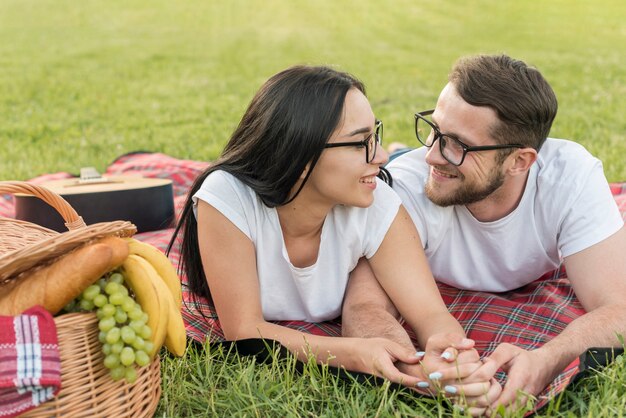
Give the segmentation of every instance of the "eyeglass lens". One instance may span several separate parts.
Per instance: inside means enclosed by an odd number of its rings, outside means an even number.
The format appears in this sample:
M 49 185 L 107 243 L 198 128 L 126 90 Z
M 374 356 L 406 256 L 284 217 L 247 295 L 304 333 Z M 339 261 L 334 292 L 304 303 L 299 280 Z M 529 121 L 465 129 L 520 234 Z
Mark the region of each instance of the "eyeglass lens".
M 428 147 L 432 146 L 435 140 L 439 140 L 440 151 L 443 157 L 451 163 L 454 164 L 459 164 L 463 159 L 464 149 L 462 145 L 455 139 L 442 134 L 432 126 L 421 118 L 416 118 L 416 132 L 418 140 L 424 145 Z
M 383 126 L 382 121 L 377 121 L 375 131 L 373 136 L 368 143 L 368 154 L 369 156 L 368 163 L 374 160 L 379 145 L 383 146 L 382 145 L 383 137 Z

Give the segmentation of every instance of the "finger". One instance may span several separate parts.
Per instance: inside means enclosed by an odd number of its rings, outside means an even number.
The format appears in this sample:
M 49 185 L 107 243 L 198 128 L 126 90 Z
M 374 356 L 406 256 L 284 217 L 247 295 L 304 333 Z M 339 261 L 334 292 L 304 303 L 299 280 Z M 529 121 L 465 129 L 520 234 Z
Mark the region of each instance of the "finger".
M 469 350 L 475 347 L 475 341 L 471 339 L 467 338 L 463 338 L 458 342 L 456 342 L 451 345 L 458 350 Z
M 455 348 L 451 347 L 449 347 L 444 350 L 444 352 L 439 356 L 447 362 L 451 363 L 455 361 L 456 360 L 458 356 L 458 352 Z
M 395 383 L 401 384 L 405 386 L 413 388 L 418 387 L 423 387 L 420 385 L 418 385 L 422 380 L 414 376 L 409 375 L 404 373 L 397 369 L 393 362 L 389 361 L 380 362 L 375 368 L 379 376 L 383 377 Z
M 416 352 L 412 350 L 408 349 L 401 345 L 390 341 L 387 347 L 387 351 L 396 359 L 402 362 L 409 364 L 415 364 L 420 362 L 424 356 L 424 352 Z
M 500 369 L 500 364 L 496 360 L 492 359 L 485 359 L 479 363 L 480 367 L 474 372 L 463 380 L 468 383 L 488 381 L 495 376 L 496 372 Z
M 479 383 L 447 385 L 443 388 L 447 395 L 452 395 L 459 398 L 477 398 L 485 395 L 489 392 L 490 386 L 490 382 L 477 382 Z M 485 407 L 490 405 L 489 402 L 484 405 Z
M 500 405 L 508 406 L 511 405 L 523 405 L 526 397 L 523 392 L 524 392 L 524 384 L 520 381 L 509 375 L 506 383 L 499 397 L 492 403 L 492 407 L 496 407 Z
M 449 333 L 442 333 L 433 335 L 428 339 L 427 346 L 427 351 L 436 351 L 440 353 L 444 351 L 446 348 L 451 347 L 459 349 L 466 349 L 473 348 L 474 344 L 474 341 L 466 338 L 459 334 Z
M 465 350 L 458 352 L 458 354 L 456 358 L 458 363 L 463 363 L 476 362 L 480 361 L 480 357 L 478 353 L 475 349 L 471 349 L 469 350 Z
M 502 390 L 502 387 L 497 380 L 491 379 L 488 385 L 488 389 L 484 392 L 476 396 L 466 396 L 464 400 L 466 405 L 479 407 L 484 408 L 491 407 L 493 401 L 499 397 Z
M 487 357 L 483 358 L 483 363 L 493 362 L 497 364 L 497 368 L 501 368 L 503 367 L 523 351 L 519 348 L 510 344 L 506 343 L 502 343 Z
M 429 379 L 435 381 L 455 381 L 458 379 L 463 379 L 471 375 L 475 372 L 481 367 L 481 363 L 475 362 L 477 363 L 471 363 L 457 364 L 450 367 L 446 368 L 433 372 L 428 375 Z
M 470 407 L 464 410 L 470 415 L 470 416 L 475 417 L 485 416 L 486 410 L 488 408 Z

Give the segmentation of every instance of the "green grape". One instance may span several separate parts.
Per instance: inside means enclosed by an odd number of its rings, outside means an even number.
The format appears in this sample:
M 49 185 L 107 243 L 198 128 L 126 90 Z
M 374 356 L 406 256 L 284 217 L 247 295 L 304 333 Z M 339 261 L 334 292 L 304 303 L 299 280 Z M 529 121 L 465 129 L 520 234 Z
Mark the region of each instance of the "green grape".
M 113 317 L 116 312 L 116 308 L 114 305 L 110 304 L 105 304 L 101 309 L 103 313 L 104 317 Z
M 114 344 L 120 340 L 121 332 L 120 328 L 118 328 L 114 327 L 107 332 L 106 338 L 106 342 L 110 344 Z
M 134 365 L 141 367 L 148 365 L 151 360 L 148 354 L 154 347 L 154 343 L 149 340 L 153 331 L 147 326 L 148 316 L 137 302 L 130 296 L 122 274 L 115 272 L 107 278 L 101 278 L 94 284 L 88 287 L 75 299 L 66 305 L 65 311 L 69 312 L 81 310 L 86 311 L 96 311 L 99 331 L 98 338 L 102 346 L 102 351 L 104 355 L 104 366 L 110 370 L 110 375 L 113 380 L 119 380 L 123 378 L 129 383 L 135 382 L 137 378 L 137 372 Z
M 107 332 L 112 329 L 115 325 L 115 319 L 111 317 L 106 317 L 100 320 L 98 325 L 100 330 L 106 332 Z
M 118 293 L 111 294 L 109 297 L 109 302 L 112 304 L 117 306 L 122 305 L 125 299 L 125 296 L 121 293 L 118 292 Z
M 139 336 L 145 340 L 148 340 L 152 335 L 152 331 L 149 326 L 144 324 L 142 327 L 141 331 L 139 332 Z
M 119 291 L 119 293 L 123 294 L 124 296 L 128 296 L 129 294 L 129 292 L 125 285 L 121 285 Z
M 113 353 L 105 356 L 104 363 L 105 367 L 109 369 L 112 369 L 120 365 L 120 358 L 117 354 Z
M 96 296 L 100 294 L 100 287 L 97 285 L 91 285 L 85 289 L 82 294 L 82 298 L 88 300 L 92 301 Z
M 112 282 L 120 285 L 124 283 L 124 278 L 121 273 L 117 272 L 114 273 L 110 275 L 108 279 L 109 282 Z
M 85 299 L 81 299 L 79 304 L 81 309 L 85 310 L 86 311 L 91 311 L 94 309 L 94 305 L 92 301 L 90 300 Z
M 143 312 L 141 308 L 138 304 L 135 304 L 135 307 L 129 312 L 128 313 L 128 317 L 132 320 L 134 321 L 139 320 L 143 318 Z M 143 324 L 146 321 L 142 321 Z
M 99 294 L 94 297 L 93 302 L 95 306 L 100 308 L 104 306 L 108 303 L 108 298 L 103 294 Z
M 124 347 L 124 345 L 123 341 L 120 340 L 113 344 L 112 343 L 111 349 L 112 353 L 120 354 Z
M 136 336 L 134 341 L 131 343 L 129 344 L 136 350 L 142 350 L 145 346 L 145 340 L 139 336 Z
M 120 361 L 124 366 L 128 366 L 135 362 L 135 354 L 132 348 L 130 347 L 124 347 L 121 352 L 119 358 L 120 356 Z
M 124 324 L 126 323 L 128 318 L 126 312 L 119 307 L 118 307 L 114 316 L 115 319 L 118 324 Z
M 147 365 L 150 363 L 150 359 L 148 355 L 145 351 L 141 350 L 139 350 L 135 352 L 135 361 L 138 366 L 142 367 Z
M 121 337 L 123 341 L 127 344 L 131 344 L 135 341 L 136 335 L 135 331 L 129 326 L 125 326 L 121 328 Z
M 125 296 L 124 300 L 121 306 L 124 311 L 128 313 L 132 311 L 135 307 L 136 303 L 133 298 L 129 296 Z
M 143 351 L 147 352 L 145 353 L 149 353 L 153 350 L 154 346 L 154 343 L 149 340 L 146 340 L 145 342 Z
M 126 367 L 125 372 L 125 380 L 130 384 L 134 383 L 136 381 L 137 377 L 137 373 L 134 367 L 130 366 L 131 367 Z
M 125 367 L 124 367 L 120 365 L 112 369 L 111 368 L 110 374 L 113 380 L 116 381 L 121 379 L 125 377 Z
M 144 323 L 140 321 L 134 320 L 132 320 L 129 322 L 129 326 L 134 330 L 136 334 L 140 334 L 141 331 L 144 325 Z
M 104 289 L 105 291 L 108 295 L 112 295 L 118 293 L 120 285 L 114 282 L 108 282 L 105 287 Z

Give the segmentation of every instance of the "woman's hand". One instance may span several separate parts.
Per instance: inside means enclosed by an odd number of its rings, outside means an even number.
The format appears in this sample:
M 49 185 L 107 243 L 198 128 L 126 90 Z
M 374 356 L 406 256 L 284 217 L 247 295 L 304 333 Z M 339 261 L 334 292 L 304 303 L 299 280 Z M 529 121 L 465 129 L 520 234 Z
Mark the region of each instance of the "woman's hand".
M 383 338 L 349 338 L 352 344 L 351 350 L 354 354 L 354 363 L 343 365 L 347 369 L 371 374 L 411 388 L 418 388 L 418 383 L 424 380 L 424 376 L 407 374 L 398 369 L 398 364 L 418 366 L 420 359 L 416 352 L 390 340 Z

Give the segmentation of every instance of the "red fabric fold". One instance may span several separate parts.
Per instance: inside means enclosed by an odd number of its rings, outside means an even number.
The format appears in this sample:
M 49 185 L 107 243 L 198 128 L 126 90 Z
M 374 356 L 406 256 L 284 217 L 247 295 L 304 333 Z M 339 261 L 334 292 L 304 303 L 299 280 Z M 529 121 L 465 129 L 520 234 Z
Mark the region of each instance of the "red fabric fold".
M 59 391 L 61 387 L 61 369 L 56 327 L 52 315 L 41 306 L 36 306 L 26 310 L 23 314 L 16 316 L 0 316 L 0 417 L 4 418 L 17 416 L 53 398 Z

